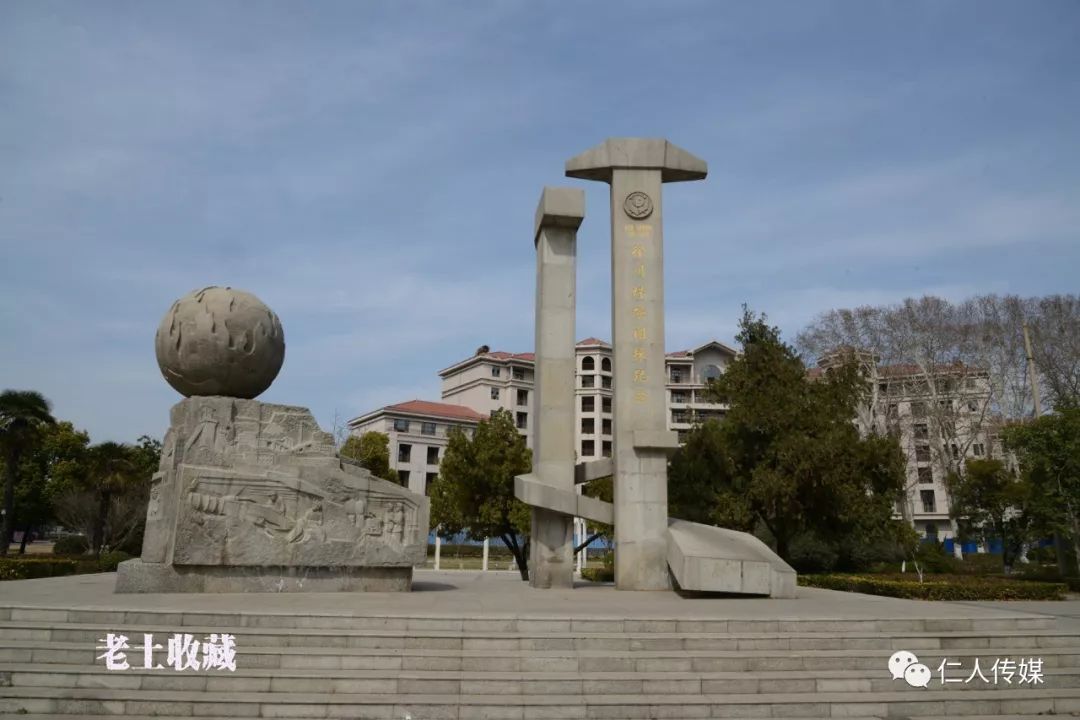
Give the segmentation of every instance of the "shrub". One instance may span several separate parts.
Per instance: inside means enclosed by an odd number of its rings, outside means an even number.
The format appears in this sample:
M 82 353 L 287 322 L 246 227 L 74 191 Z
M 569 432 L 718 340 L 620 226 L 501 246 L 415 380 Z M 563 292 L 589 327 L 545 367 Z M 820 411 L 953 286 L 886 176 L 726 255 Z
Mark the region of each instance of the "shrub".
M 582 570 L 582 578 L 592 582 L 614 582 L 614 569 L 610 567 L 595 567 L 591 568 L 586 568 Z
M 115 572 L 119 563 L 126 560 L 131 559 L 132 556 L 126 552 L 119 550 L 115 550 L 102 553 L 98 562 L 98 572 Z
M 961 561 L 957 560 L 952 553 L 946 551 L 943 544 L 934 542 L 924 542 L 919 544 L 914 554 L 914 559 L 925 573 L 942 573 L 957 574 L 962 572 Z
M 20 558 L 0 558 L 0 580 L 14 580 L 53 577 L 72 574 L 76 573 L 78 564 L 75 560 L 51 558 Z
M 926 575 L 921 583 L 913 575 L 869 575 L 823 574 L 819 575 L 801 575 L 798 579 L 799 584 L 805 586 L 902 598 L 933 600 L 1063 600 L 1066 589 L 1065 584 L 989 577 L 979 577 L 967 575 Z
M 86 538 L 80 535 L 64 535 L 56 540 L 53 547 L 53 554 L 58 555 L 81 555 L 86 553 L 88 549 L 88 544 Z
M 789 550 L 789 564 L 799 573 L 826 572 L 835 569 L 838 557 L 838 553 L 826 542 L 808 533 L 796 537 L 792 540 Z

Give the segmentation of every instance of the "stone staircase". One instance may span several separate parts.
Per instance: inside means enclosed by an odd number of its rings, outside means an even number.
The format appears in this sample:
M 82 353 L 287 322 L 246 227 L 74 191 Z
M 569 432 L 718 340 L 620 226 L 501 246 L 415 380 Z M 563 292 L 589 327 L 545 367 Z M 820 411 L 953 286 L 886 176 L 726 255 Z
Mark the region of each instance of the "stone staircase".
M 63 718 L 103 716 L 434 719 L 511 718 L 634 718 L 1011 717 L 1080 714 L 1080 632 L 1058 630 L 1054 618 L 819 620 L 755 620 L 385 617 L 314 615 L 0 608 L 0 717 Z M 143 632 L 162 645 L 177 631 L 199 638 L 224 631 L 237 637 L 236 671 L 143 669 Z M 941 684 L 937 670 L 943 658 L 962 664 L 949 669 L 949 677 L 967 678 L 977 658 L 988 681 L 996 658 L 1041 658 L 1044 683 L 1038 685 L 981 681 Z M 917 688 L 891 678 L 885 663 L 899 649 L 912 651 L 935 672 L 928 688 Z M 97 648 L 108 631 L 130 637 L 129 670 L 107 670 Z M 157 650 L 154 662 L 166 663 L 165 650 Z

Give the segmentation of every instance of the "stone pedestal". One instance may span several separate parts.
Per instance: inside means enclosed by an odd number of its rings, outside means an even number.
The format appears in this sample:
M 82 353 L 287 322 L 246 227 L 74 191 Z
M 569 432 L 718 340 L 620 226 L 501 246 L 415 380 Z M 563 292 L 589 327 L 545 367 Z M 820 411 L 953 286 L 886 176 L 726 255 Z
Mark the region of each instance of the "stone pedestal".
M 116 592 L 193 592 L 409 590 L 413 566 L 425 562 L 429 519 L 429 500 L 337 458 L 331 436 L 320 429 L 307 408 L 268 404 L 253 400 L 214 396 L 186 398 L 172 408 L 170 428 L 165 438 L 160 468 L 152 482 L 142 557 L 119 565 Z

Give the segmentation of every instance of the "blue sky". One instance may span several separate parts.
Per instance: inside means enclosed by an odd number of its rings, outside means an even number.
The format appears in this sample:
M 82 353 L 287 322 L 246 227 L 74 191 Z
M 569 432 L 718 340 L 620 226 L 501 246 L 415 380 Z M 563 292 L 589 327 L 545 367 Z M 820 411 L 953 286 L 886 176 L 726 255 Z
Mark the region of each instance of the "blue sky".
M 438 396 L 438 371 L 485 345 L 513 351 L 531 350 L 534 280 L 533 214 L 542 185 L 571 184 L 587 191 L 587 216 L 579 236 L 578 336 L 610 337 L 607 186 L 563 178 L 564 161 L 610 136 L 663 136 L 710 162 L 707 181 L 665 186 L 667 348 L 680 349 L 714 338 L 731 343 L 742 302 L 767 313 L 790 336 L 827 308 L 890 302 L 929 292 L 956 299 L 982 292 L 1037 294 L 1076 292 L 1080 255 L 1080 2 L 905 2 L 479 2 L 53 2 L 6 0 L 0 12 L 0 387 L 38 389 L 53 401 L 56 414 L 91 432 L 94 441 L 163 434 L 176 393 L 161 379 L 152 353 L 155 328 L 175 297 L 211 283 L 255 292 L 282 317 L 287 343 L 285 367 L 263 400 L 310 406 L 324 427 L 387 403 Z

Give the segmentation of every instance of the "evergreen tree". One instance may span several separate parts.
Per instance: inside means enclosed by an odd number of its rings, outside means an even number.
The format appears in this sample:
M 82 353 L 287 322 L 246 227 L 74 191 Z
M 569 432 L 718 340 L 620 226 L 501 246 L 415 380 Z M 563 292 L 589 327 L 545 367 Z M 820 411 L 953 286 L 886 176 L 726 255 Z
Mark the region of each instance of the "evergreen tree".
M 438 476 L 431 486 L 431 503 L 432 523 L 441 528 L 440 533 L 449 537 L 464 531 L 472 541 L 491 537 L 501 539 L 515 557 L 522 579 L 528 579 L 530 508 L 514 497 L 514 478 L 531 470 L 531 453 L 517 429 L 510 411 L 499 409 L 487 420 L 480 421 L 471 439 L 460 428 L 451 431 Z

